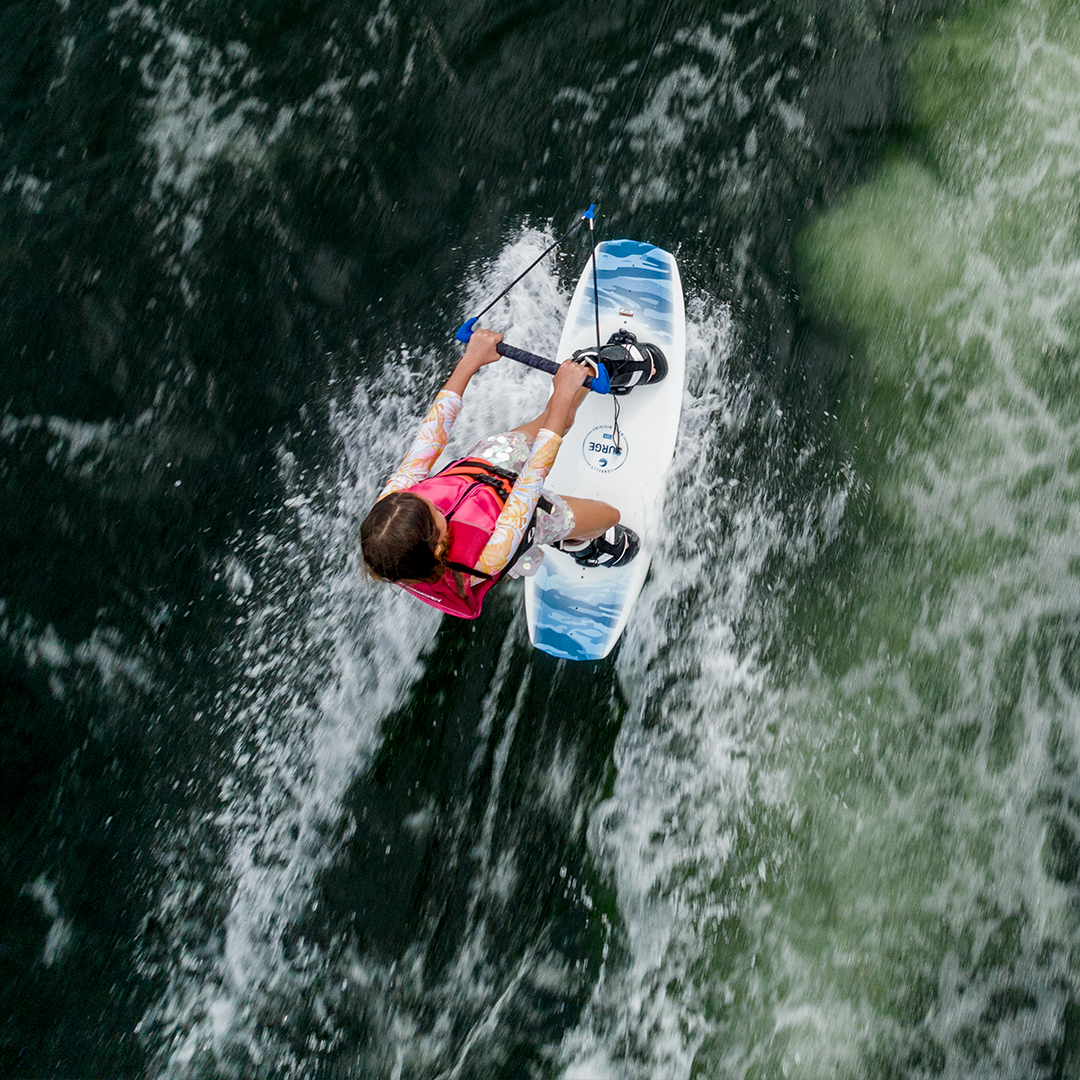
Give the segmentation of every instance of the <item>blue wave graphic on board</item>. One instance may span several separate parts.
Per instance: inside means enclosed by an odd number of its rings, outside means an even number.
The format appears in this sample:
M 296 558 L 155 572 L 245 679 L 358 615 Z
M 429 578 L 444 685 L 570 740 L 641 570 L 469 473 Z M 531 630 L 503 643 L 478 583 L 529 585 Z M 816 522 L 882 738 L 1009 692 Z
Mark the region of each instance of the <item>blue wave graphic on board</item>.
M 652 339 L 659 344 L 662 337 L 672 340 L 674 328 L 670 265 L 665 252 L 652 245 L 630 240 L 618 240 L 599 244 L 597 250 L 597 282 L 599 289 L 601 315 L 617 312 L 620 307 L 630 304 L 636 312 L 647 316 Z M 590 279 L 584 295 L 585 301 L 574 330 L 592 329 L 594 324 L 595 293 Z
M 534 645 L 550 655 L 571 660 L 601 659 L 624 607 L 630 575 L 619 574 L 615 571 L 605 572 L 602 580 L 585 581 L 570 579 L 542 563 L 535 576 L 538 589 Z

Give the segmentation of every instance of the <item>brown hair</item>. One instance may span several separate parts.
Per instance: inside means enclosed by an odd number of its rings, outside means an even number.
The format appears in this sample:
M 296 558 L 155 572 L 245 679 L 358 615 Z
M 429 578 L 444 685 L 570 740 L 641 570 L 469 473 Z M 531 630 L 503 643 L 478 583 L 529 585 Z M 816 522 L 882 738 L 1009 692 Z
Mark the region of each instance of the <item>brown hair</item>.
M 436 553 L 439 542 L 439 532 L 429 504 L 417 495 L 403 491 L 390 493 L 378 501 L 361 524 L 360 533 L 364 562 L 375 577 L 390 581 L 420 581 L 433 583 L 439 580 L 447 569 L 444 556 Z

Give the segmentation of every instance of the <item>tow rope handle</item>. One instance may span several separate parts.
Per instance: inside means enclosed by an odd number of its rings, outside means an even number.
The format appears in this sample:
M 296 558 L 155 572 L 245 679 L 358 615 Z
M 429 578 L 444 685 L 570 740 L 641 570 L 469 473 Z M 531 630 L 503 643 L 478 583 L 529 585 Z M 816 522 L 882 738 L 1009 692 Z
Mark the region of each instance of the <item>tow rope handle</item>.
M 554 361 L 500 342 L 496 347 L 496 351 L 504 356 L 553 375 L 559 370 L 560 365 Z M 607 394 L 610 390 L 610 377 L 607 371 L 603 366 L 599 365 L 599 375 L 586 377 L 582 384 L 588 389 L 601 394 Z
M 501 355 L 553 375 L 559 370 L 560 365 L 552 360 L 501 342 L 496 345 L 496 351 Z M 601 364 L 599 375 L 586 377 L 583 384 L 586 388 L 601 394 L 610 393 L 610 376 Z M 460 342 L 467 343 L 471 337 L 477 318 L 472 318 L 463 323 L 455 335 Z

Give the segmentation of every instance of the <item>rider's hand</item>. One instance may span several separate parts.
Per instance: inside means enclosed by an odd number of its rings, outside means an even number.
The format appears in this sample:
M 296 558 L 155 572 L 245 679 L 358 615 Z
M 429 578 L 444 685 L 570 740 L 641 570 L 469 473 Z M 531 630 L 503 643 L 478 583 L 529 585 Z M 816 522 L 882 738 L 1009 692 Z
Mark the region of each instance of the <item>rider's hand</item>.
M 497 362 L 502 358 L 495 348 L 503 339 L 503 335 L 494 331 L 480 328 L 475 328 L 472 333 L 462 360 L 470 367 L 475 370 L 488 364 Z
M 583 384 L 585 379 L 592 374 L 591 369 L 572 360 L 567 360 L 561 363 L 558 371 L 553 377 L 554 392 L 565 394 L 572 397 Z

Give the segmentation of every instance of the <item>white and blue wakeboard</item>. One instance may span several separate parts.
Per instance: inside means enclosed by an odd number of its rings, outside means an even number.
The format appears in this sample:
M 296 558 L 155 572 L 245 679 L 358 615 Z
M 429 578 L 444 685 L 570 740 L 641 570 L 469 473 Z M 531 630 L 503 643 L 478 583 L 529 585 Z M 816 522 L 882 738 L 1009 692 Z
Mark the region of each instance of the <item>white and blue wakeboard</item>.
M 660 248 L 629 239 L 601 243 L 596 248 L 601 345 L 618 329 L 630 330 L 640 341 L 658 345 L 669 363 L 666 379 L 654 385 L 638 386 L 625 396 L 590 394 L 580 405 L 574 425 L 567 433 L 545 487 L 556 493 L 608 502 L 620 510 L 622 523 L 639 534 L 642 549 L 630 563 L 616 568 L 582 567 L 567 554 L 549 547 L 535 576 L 526 579 L 526 608 L 529 636 L 535 647 L 558 658 L 593 661 L 607 656 L 621 636 L 645 580 L 661 528 L 666 476 L 674 454 L 685 378 L 685 311 L 679 272 L 673 256 Z M 588 261 L 575 290 L 559 345 L 558 360 L 569 358 L 575 350 L 597 345 L 592 261 Z M 621 453 L 615 454 L 614 401 L 618 402 Z

